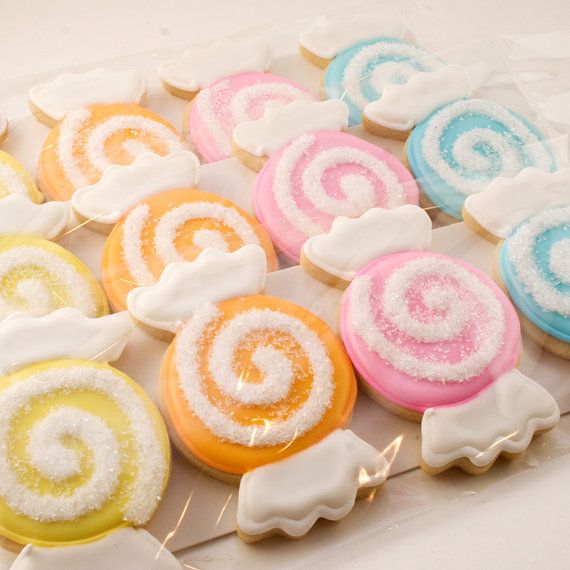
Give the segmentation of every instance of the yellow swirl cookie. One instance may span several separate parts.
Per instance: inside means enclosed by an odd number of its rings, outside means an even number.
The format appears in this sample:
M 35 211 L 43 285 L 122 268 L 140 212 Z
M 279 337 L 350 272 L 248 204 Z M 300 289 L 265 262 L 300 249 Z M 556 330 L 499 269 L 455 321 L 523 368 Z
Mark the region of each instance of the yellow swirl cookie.
M 22 312 L 35 316 L 43 316 L 63 307 L 75 307 L 88 317 L 102 316 L 109 312 L 107 301 L 99 284 L 86 266 L 68 251 L 58 245 L 43 239 L 8 235 L 0 235 L 0 320 L 11 313 Z
M 54 200 L 68 200 L 77 189 L 98 182 L 107 166 L 115 164 L 129 165 L 140 155 L 149 152 L 164 156 L 184 148 L 177 131 L 166 121 L 154 113 L 135 104 L 107 104 L 75 109 L 66 114 L 63 120 L 58 123 L 47 137 L 40 155 L 38 170 L 38 179 L 41 189 Z
M 18 543 L 48 546 L 74 544 L 92 541 L 119 527 L 146 524 L 157 507 L 169 476 L 170 452 L 166 431 L 160 415 L 142 388 L 124 374 L 105 364 L 72 360 L 59 360 L 32 366 L 0 379 L 0 406 L 2 410 L 0 425 L 0 535 Z
M 38 189 L 31 176 L 27 173 L 25 169 L 16 159 L 6 152 L 0 150 L 0 199 L 12 194 L 19 194 L 27 197 L 34 202 L 38 204 L 44 202 L 44 196 Z

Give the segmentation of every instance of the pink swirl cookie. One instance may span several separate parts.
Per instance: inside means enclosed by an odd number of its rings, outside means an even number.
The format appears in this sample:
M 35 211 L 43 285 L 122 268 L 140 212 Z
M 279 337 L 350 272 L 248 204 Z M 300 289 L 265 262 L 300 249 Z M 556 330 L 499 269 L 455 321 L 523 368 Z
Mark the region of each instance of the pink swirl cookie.
M 399 160 L 385 150 L 349 134 L 336 132 L 320 132 L 301 136 L 270 157 L 256 179 L 253 198 L 256 217 L 264 225 L 277 249 L 293 261 L 299 262 L 301 247 L 309 237 L 327 232 L 336 216 L 358 217 L 375 206 L 390 209 L 409 203 L 418 204 L 418 188 L 412 176 Z
M 488 276 L 461 260 L 435 253 L 410 251 L 384 256 L 370 263 L 357 274 L 343 297 L 341 313 L 341 331 L 346 348 L 370 395 L 397 413 L 417 420 L 426 409 L 456 404 L 473 398 L 497 379 L 514 368 L 520 351 L 520 326 L 515 310 L 503 292 Z
M 267 108 L 286 104 L 298 99 L 314 99 L 303 86 L 278 76 L 266 73 L 242 73 L 215 81 L 197 95 L 191 105 L 183 130 L 188 130 L 197 150 L 205 162 L 212 162 L 228 158 L 232 153 L 231 143 L 233 130 L 238 123 L 262 118 Z

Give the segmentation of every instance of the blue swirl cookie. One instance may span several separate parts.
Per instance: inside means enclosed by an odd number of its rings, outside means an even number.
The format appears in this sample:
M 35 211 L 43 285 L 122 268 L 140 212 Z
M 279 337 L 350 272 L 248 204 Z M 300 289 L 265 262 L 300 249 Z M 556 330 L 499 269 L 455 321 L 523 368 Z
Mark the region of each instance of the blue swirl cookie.
M 382 37 L 377 39 L 360 42 L 343 51 L 329 64 L 324 73 L 323 86 L 325 96 L 329 99 L 342 99 L 349 108 L 349 126 L 360 124 L 364 107 L 369 103 L 379 98 L 386 84 L 405 84 L 413 74 L 419 71 L 432 71 L 444 65 L 438 58 L 431 56 L 421 48 L 396 38 Z
M 550 351 L 566 358 L 570 357 L 570 205 L 545 210 L 529 218 L 519 225 L 500 247 L 498 259 L 498 268 L 499 276 L 514 303 L 531 325 L 530 334 Z
M 492 180 L 500 176 L 509 178 L 513 177 L 525 167 L 535 167 L 547 171 L 556 171 L 556 161 L 542 133 L 525 118 L 491 100 L 474 98 L 456 100 L 438 109 L 415 127 L 407 141 L 406 151 L 408 164 L 428 200 L 453 219 L 460 221 L 463 204 L 467 196 L 484 190 Z

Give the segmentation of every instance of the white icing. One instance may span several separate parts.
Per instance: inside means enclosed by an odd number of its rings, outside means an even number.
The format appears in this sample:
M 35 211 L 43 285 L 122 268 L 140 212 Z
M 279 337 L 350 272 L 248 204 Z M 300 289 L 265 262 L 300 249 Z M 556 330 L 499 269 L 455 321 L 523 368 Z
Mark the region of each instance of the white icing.
M 42 522 L 73 521 L 86 514 L 98 511 L 105 504 L 116 499 L 115 494 L 120 483 L 125 494 L 120 503 L 123 519 L 136 524 L 145 524 L 157 507 L 168 472 L 167 458 L 154 416 L 150 414 L 147 401 L 116 371 L 109 367 L 94 366 L 87 363 L 69 365 L 67 360 L 60 365 L 56 364 L 34 372 L 23 380 L 11 382 L 0 393 L 0 405 L 2 409 L 0 420 L 0 495 L 8 507 L 23 516 Z M 14 460 L 12 444 L 14 422 L 32 413 L 36 405 L 45 404 L 47 399 L 51 404 L 31 428 L 27 459 L 38 470 L 38 478 L 51 478 L 56 472 L 58 481 L 66 474 L 73 478 L 78 466 L 86 463 L 78 457 L 79 449 L 64 446 L 66 436 L 80 440 L 91 452 L 87 470 L 83 466 L 80 481 L 71 486 L 70 492 L 41 492 L 34 486 L 28 486 L 22 482 L 21 471 L 27 465 Z M 94 409 L 88 411 L 67 401 L 65 396 L 76 392 L 95 393 L 108 400 L 113 407 L 114 413 L 126 419 L 130 428 L 128 433 L 119 431 Z M 121 472 L 128 467 L 121 460 L 126 443 L 135 455 L 136 469 L 129 473 L 128 483 L 120 480 Z M 53 397 L 59 393 L 64 394 L 64 402 Z
M 337 430 L 316 444 L 280 461 L 257 468 L 243 476 L 240 483 L 238 500 L 237 523 L 240 530 L 251 535 L 257 535 L 273 530 L 281 530 L 290 536 L 301 536 L 308 532 L 318 518 L 338 520 L 347 515 L 353 507 L 358 489 L 380 486 L 388 476 L 389 466 L 383 454 L 348 430 Z
M 388 17 L 386 15 L 380 16 L 368 13 L 359 13 L 349 18 L 320 18 L 312 28 L 300 34 L 298 43 L 310 52 L 321 58 L 331 60 L 342 51 L 359 42 L 380 37 L 388 37 L 401 38 L 405 30 L 403 23 L 399 20 Z
M 204 249 L 194 261 L 167 264 L 157 284 L 151 286 L 134 288 L 127 296 L 127 305 L 130 312 L 137 320 L 151 327 L 172 332 L 176 332 L 180 325 L 191 317 L 197 307 L 206 302 L 217 302 L 236 297 L 258 294 L 264 289 L 267 266 L 265 251 L 259 245 L 246 245 L 233 252 L 227 253 L 211 248 Z
M 51 239 L 59 235 L 65 227 L 69 219 L 69 207 L 67 202 L 49 202 L 42 204 L 37 204 L 31 201 L 27 196 L 20 194 L 12 194 L 0 200 L 0 234 L 23 235 Z
M 385 86 L 379 99 L 367 104 L 363 111 L 367 118 L 377 124 L 396 130 L 407 131 L 427 117 L 430 113 L 446 103 L 469 96 L 479 85 L 484 78 L 483 72 L 476 75 L 470 70 L 457 65 L 448 65 L 434 71 L 415 73 L 405 84 L 390 84 Z M 474 70 L 479 71 L 476 66 Z
M 106 362 L 117 360 L 122 353 L 127 343 L 131 329 L 129 318 L 126 312 L 95 318 L 88 318 L 76 309 L 68 307 L 57 310 L 43 317 L 34 317 L 21 313 L 13 313 L 0 322 L 0 375 L 6 375 L 30 364 L 62 358 L 68 358 Z
M 500 377 L 491 385 L 474 398 L 462 404 L 427 409 L 424 413 L 421 426 L 422 436 L 422 459 L 428 465 L 435 468 L 442 467 L 461 458 L 465 458 L 475 465 L 480 467 L 490 464 L 501 452 L 520 453 L 527 448 L 534 433 L 538 430 L 550 429 L 558 423 L 560 413 L 557 403 L 547 390 L 514 368 Z
M 128 210 L 138 202 L 163 191 L 195 186 L 198 181 L 199 161 L 191 151 L 179 150 L 165 156 L 160 156 L 153 153 L 143 153 L 130 165 L 110 165 L 104 170 L 102 178 L 95 184 L 81 188 L 73 194 L 71 201 L 73 207 L 82 217 L 106 224 L 113 224 Z
M 338 131 L 348 128 L 348 109 L 345 103 L 336 99 L 325 101 L 298 100 L 279 107 L 271 107 L 266 110 L 262 118 L 256 121 L 246 121 L 238 124 L 235 128 L 233 134 L 234 141 L 239 147 L 256 156 L 262 156 L 269 155 L 278 150 L 296 138 L 307 133 L 323 131 Z
M 408 204 L 391 210 L 373 208 L 358 218 L 336 217 L 329 232 L 309 238 L 303 246 L 303 254 L 315 265 L 328 273 L 348 281 L 352 279 L 357 271 L 364 267 L 369 262 L 386 254 L 409 250 L 423 251 L 429 248 L 431 241 L 431 221 L 427 213 L 417 206 Z
M 159 68 L 160 77 L 166 83 L 181 90 L 193 92 L 198 91 L 214 81 L 235 74 L 247 72 L 264 72 L 268 70 L 272 59 L 271 49 L 268 45 L 260 41 L 239 42 L 224 40 L 205 46 L 189 48 L 180 58 L 165 62 Z
M 220 439 L 242 445 L 260 447 L 287 444 L 311 430 L 320 420 L 330 406 L 334 388 L 332 363 L 319 336 L 300 319 L 279 310 L 254 308 L 245 310 L 224 322 L 219 330 L 212 332 L 221 315 L 220 308 L 208 303 L 199 307 L 179 332 L 176 344 L 175 360 L 181 389 L 190 409 L 208 430 Z M 292 337 L 309 364 L 312 375 L 312 382 L 303 404 L 287 415 L 278 413 L 283 405 L 287 406 L 287 394 L 279 384 L 279 374 L 272 371 L 275 367 L 285 375 L 287 386 L 297 379 L 289 376 L 290 370 L 296 371 L 297 351 L 285 352 L 277 346 L 273 347 L 269 334 L 273 332 Z M 241 389 L 247 382 L 247 376 L 237 377 L 228 359 L 233 359 L 238 346 L 247 342 L 252 351 L 252 356 L 259 367 L 262 379 L 258 386 Z M 245 424 L 234 418 L 235 406 L 240 404 L 248 406 L 255 401 L 269 403 L 276 412 L 275 418 L 265 428 L 255 421 Z M 214 382 L 223 393 L 233 395 L 232 399 L 211 401 L 204 388 L 206 379 Z M 205 370 L 202 364 L 206 340 L 215 334 Z
M 4 156 L 8 155 L 0 150 L 0 197 L 12 194 L 17 194 L 29 197 L 31 195 L 34 184 L 25 172 L 17 170 L 12 163 L 3 161 Z
M 65 73 L 48 83 L 37 85 L 32 88 L 29 93 L 29 98 L 32 104 L 50 117 L 58 121 L 70 110 L 95 104 L 127 103 L 139 103 L 146 92 L 146 80 L 140 71 L 134 70 L 117 71 L 101 68 L 97 68 L 81 74 Z
M 7 130 L 8 126 L 8 122 L 6 117 L 1 108 L 0 110 L 0 136 L 4 134 Z
M 506 238 L 516 226 L 532 215 L 550 207 L 570 205 L 570 168 L 566 168 L 554 173 L 547 172 L 534 168 L 529 167 L 524 169 L 513 178 L 495 178 L 485 191 L 468 196 L 464 203 L 465 210 L 483 227 L 497 237 Z
M 69 570 L 182 570 L 182 565 L 167 549 L 150 534 L 146 530 L 127 527 L 115 530 L 99 540 L 80 545 L 60 547 L 44 547 L 28 545 L 24 548 L 9 570 L 46 570 L 50 569 Z

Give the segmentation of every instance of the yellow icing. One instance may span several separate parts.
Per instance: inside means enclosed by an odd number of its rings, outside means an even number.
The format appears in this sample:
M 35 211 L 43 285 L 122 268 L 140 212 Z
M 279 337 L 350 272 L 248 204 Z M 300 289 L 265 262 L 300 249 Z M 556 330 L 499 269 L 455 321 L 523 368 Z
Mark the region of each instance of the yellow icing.
M 6 152 L 0 150 L 0 164 L 10 168 L 21 181 L 27 189 L 27 197 L 31 199 L 34 202 L 39 204 L 44 202 L 45 198 L 43 194 L 40 192 L 31 176 L 27 172 L 24 168 L 16 159 Z M 15 192 L 10 188 L 0 176 L 0 199 Z
M 98 510 L 87 513 L 73 521 L 38 522 L 15 512 L 0 498 L 0 534 L 18 543 L 45 546 L 80 544 L 95 540 L 120 527 L 130 526 L 123 518 L 123 508 L 137 468 L 137 454 L 132 435 L 130 421 L 122 413 L 115 402 L 106 395 L 95 391 L 71 392 L 60 391 L 37 399 L 19 413 L 13 423 L 9 437 L 10 457 L 13 466 L 17 466 L 21 483 L 41 494 L 70 494 L 89 479 L 92 469 L 92 454 L 83 443 L 72 438 L 64 440 L 66 447 L 81 450 L 81 472 L 61 483 L 48 480 L 40 476 L 28 460 L 27 449 L 30 431 L 34 425 L 57 407 L 64 406 L 79 408 L 102 418 L 121 444 L 122 456 L 122 466 L 118 487 L 113 497 Z M 127 376 L 105 364 L 90 361 L 89 366 L 113 371 L 119 382 L 127 382 L 144 401 L 149 412 L 154 421 L 168 464 L 170 464 L 170 445 L 163 421 L 157 409 L 141 387 Z M 76 360 L 62 360 L 32 366 L 0 379 L 0 392 L 18 382 L 24 382 L 33 375 L 51 367 L 70 367 L 85 364 Z

